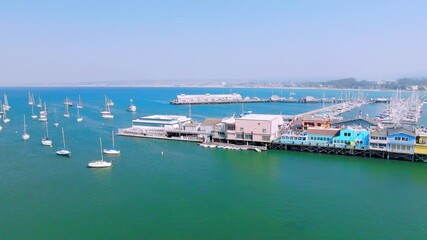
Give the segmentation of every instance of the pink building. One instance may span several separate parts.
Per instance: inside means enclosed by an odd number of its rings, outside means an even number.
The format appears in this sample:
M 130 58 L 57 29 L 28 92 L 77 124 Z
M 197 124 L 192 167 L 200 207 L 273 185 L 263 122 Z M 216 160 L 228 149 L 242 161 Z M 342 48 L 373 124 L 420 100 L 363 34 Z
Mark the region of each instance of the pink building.
M 233 119 L 235 118 L 224 119 L 221 124 L 219 128 L 217 128 L 219 132 L 213 134 L 214 138 L 216 136 L 220 139 L 225 139 L 229 141 L 261 142 L 270 142 L 280 137 L 280 132 L 281 128 L 284 123 L 283 119 L 281 115 L 253 114 L 249 114 L 239 118 Z M 221 135 L 221 130 L 224 132 Z

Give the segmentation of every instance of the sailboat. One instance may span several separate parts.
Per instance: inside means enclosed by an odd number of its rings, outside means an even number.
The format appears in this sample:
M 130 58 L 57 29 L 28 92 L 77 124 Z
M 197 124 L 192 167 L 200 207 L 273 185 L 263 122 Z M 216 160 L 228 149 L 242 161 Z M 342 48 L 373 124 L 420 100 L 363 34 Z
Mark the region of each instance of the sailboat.
M 63 147 L 59 148 L 58 147 L 58 151 L 56 151 L 56 154 L 60 156 L 72 157 L 71 156 L 71 151 L 67 148 L 65 143 L 64 128 L 62 128 L 62 133 Z
M 8 102 L 8 99 L 6 94 L 4 94 L 4 100 L 3 105 L 4 103 L 3 111 L 9 111 L 11 108 Z
M 77 107 L 77 119 L 76 120 L 77 122 L 81 122 L 83 119 L 80 115 L 79 110 L 80 108 Z
M 114 103 L 111 98 L 110 100 L 105 94 L 105 101 L 107 106 L 114 106 Z
M 11 121 L 10 118 L 7 117 L 7 109 L 6 111 L 5 106 L 6 105 L 2 104 L 3 122 L 5 123 L 9 123 Z
M 45 134 L 46 134 L 44 138 L 42 138 L 41 143 L 41 144 L 45 146 L 50 146 L 51 148 L 53 143 L 52 140 L 49 138 L 48 133 L 48 125 L 46 121 L 45 123 L 45 132 L 46 130 Z
M 64 104 L 69 106 L 73 106 L 73 104 L 69 98 L 70 97 L 66 97 L 65 102 L 64 100 Z
M 63 116 L 66 118 L 69 118 L 70 116 L 69 109 L 69 105 L 67 104 L 65 104 L 65 111 Z
M 127 109 L 127 111 L 132 112 L 136 112 L 137 108 L 136 107 L 133 103 L 133 99 L 130 99 L 130 104 Z
M 101 168 L 112 167 L 112 164 L 113 163 L 104 161 L 104 159 L 102 149 L 102 141 L 100 137 L 99 139 L 101 155 L 101 160 L 93 161 L 89 162 L 87 166 L 87 167 L 92 168 Z
M 103 149 L 103 153 L 108 154 L 114 155 L 118 155 L 120 154 L 120 150 L 117 150 L 115 147 L 114 135 L 114 131 L 112 131 L 112 146 L 111 148 Z
M 41 111 L 40 112 L 39 121 L 43 122 L 47 122 L 48 118 L 47 117 L 47 112 L 46 101 L 44 104 L 44 109 Z
M 83 109 L 83 106 L 80 95 L 79 96 L 79 100 L 78 101 L 77 108 L 81 109 L 82 107 Z
M 24 114 L 24 126 L 23 131 L 22 138 L 24 141 L 29 139 L 30 137 L 31 136 L 27 133 L 26 128 L 26 119 Z
M 57 126 L 58 128 L 59 124 L 57 120 L 57 116 L 56 107 L 54 111 L 55 115 L 55 123 L 53 124 L 56 128 Z
M 28 104 L 32 106 L 34 105 L 34 98 L 30 92 L 28 92 Z
M 38 97 L 38 102 L 36 106 L 39 108 L 42 108 L 42 101 L 40 95 Z
M 34 104 L 31 105 L 32 109 L 32 113 L 31 118 L 33 119 L 37 119 L 38 117 L 38 116 L 34 114 Z

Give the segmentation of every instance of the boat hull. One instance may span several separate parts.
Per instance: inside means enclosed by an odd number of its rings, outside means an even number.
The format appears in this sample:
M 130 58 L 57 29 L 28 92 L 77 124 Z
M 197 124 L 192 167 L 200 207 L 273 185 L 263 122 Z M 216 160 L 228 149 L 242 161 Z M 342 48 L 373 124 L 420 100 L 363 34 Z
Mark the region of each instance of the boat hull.
M 111 162 L 99 161 L 92 161 L 94 162 L 89 162 L 87 166 L 89 168 L 105 168 L 112 167 L 112 163 Z

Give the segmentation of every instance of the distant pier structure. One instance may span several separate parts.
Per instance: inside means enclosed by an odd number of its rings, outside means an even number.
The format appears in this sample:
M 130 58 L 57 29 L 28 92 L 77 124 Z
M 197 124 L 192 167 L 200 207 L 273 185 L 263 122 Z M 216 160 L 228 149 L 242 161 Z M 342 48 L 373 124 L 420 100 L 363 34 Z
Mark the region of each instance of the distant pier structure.
M 307 96 L 303 98 L 292 98 L 294 97 L 285 98 L 275 95 L 271 96 L 270 98 L 248 97 L 243 98 L 240 94 L 236 93 L 228 94 L 211 94 L 207 94 L 191 95 L 183 94 L 179 94 L 176 99 L 173 100 L 169 103 L 176 105 L 202 104 L 224 104 L 247 103 L 268 103 L 272 102 L 291 103 L 341 103 L 349 101 L 345 99 L 327 98 L 315 98 L 312 96 Z

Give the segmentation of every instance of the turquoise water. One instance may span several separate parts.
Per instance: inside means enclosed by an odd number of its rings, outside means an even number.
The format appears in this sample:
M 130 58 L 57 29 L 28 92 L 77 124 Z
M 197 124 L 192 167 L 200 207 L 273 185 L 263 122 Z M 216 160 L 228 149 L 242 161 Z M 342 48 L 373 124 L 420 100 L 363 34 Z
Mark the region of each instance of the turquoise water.
M 115 166 L 110 169 L 86 169 L 87 161 L 100 159 L 98 136 L 103 137 L 104 147 L 111 144 L 110 133 L 113 129 L 130 126 L 130 119 L 147 114 L 186 114 L 189 107 L 168 105 L 168 101 L 180 93 L 224 92 L 224 89 L 142 88 L 75 88 L 19 89 L 7 88 L 0 91 L 7 93 L 12 109 L 9 115 L 12 120 L 0 133 L 0 236 L 4 239 L 261 239 L 427 239 L 427 165 L 418 163 L 280 151 L 257 152 L 247 151 L 231 151 L 201 148 L 191 143 L 116 137 L 116 146 L 122 150 L 122 156 L 108 158 Z M 43 129 L 41 123 L 30 119 L 31 109 L 26 103 L 29 89 L 48 101 L 50 134 L 54 141 L 54 148 L 40 146 Z M 258 113 L 273 113 L 294 114 L 318 108 L 319 104 L 247 104 L 246 108 Z M 220 105 L 216 106 L 192 106 L 192 111 L 196 118 L 215 117 L 240 113 L 241 105 Z M 80 93 L 86 106 L 81 113 L 85 120 L 78 124 L 73 116 L 69 119 L 63 118 L 63 100 L 67 95 L 75 102 Z M 73 153 L 73 158 L 62 158 L 55 155 L 55 150 L 61 143 L 61 130 L 52 126 L 56 107 L 58 122 L 64 127 L 67 143 Z M 99 113 L 105 93 L 115 101 L 113 120 L 103 120 Z M 239 89 L 245 95 L 267 97 L 272 94 L 272 90 Z M 27 115 L 28 130 L 32 138 L 26 144 L 21 140 L 23 115 Z M 134 99 L 139 111 L 134 114 L 125 111 L 129 97 Z M 301 90 L 297 94 L 323 95 L 323 91 Z M 376 112 L 373 104 L 368 111 Z M 331 96 L 338 91 L 327 91 Z M 70 110 L 75 115 L 75 106 Z

